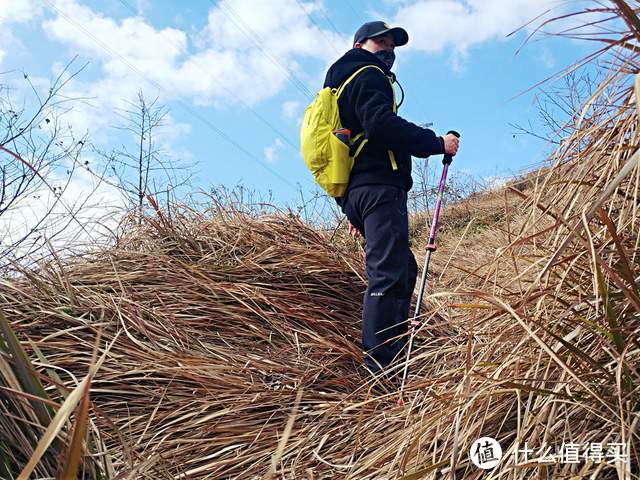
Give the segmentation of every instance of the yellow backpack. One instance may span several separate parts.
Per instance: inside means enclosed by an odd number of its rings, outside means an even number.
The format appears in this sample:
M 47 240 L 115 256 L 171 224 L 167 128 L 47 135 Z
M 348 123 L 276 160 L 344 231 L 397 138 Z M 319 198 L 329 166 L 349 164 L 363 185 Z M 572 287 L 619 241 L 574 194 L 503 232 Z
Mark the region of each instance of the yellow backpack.
M 364 135 L 364 131 L 349 139 L 349 144 L 345 143 L 336 136 L 334 132 L 341 129 L 338 100 L 348 83 L 366 68 L 376 68 L 384 74 L 382 69 L 374 65 L 366 65 L 356 71 L 338 88 L 326 87 L 319 91 L 313 102 L 306 108 L 301 128 L 301 152 L 304 160 L 317 182 L 330 197 L 340 197 L 344 195 L 354 161 L 367 141 L 367 138 L 362 141 L 352 156 L 349 155 L 350 147 Z M 397 169 L 393 152 L 389 151 L 392 168 Z M 394 97 L 394 113 L 396 110 L 395 95 L 391 79 L 389 79 Z

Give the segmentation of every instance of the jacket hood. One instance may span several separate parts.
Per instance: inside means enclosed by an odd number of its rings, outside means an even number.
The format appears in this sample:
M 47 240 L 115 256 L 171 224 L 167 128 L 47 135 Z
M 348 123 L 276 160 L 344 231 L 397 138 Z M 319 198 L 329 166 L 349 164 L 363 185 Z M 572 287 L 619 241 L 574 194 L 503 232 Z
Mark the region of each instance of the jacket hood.
M 393 75 L 385 64 L 379 60 L 377 56 L 367 50 L 359 48 L 354 48 L 348 51 L 331 66 L 328 71 L 325 80 L 324 86 L 337 87 L 346 80 L 348 76 L 364 65 L 375 65 L 379 67 L 384 71 L 386 75 Z

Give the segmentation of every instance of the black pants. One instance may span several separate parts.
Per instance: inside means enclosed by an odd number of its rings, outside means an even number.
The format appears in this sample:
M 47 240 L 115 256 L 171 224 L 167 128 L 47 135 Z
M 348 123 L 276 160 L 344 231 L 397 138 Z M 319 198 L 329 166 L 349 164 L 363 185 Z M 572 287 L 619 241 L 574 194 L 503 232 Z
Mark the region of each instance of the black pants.
M 362 341 L 365 354 L 365 363 L 374 373 L 388 366 L 404 347 L 407 340 L 409 306 L 416 281 L 417 267 L 415 258 L 409 247 L 408 234 L 407 194 L 402 188 L 389 185 L 364 185 L 351 188 L 340 202 L 342 210 L 354 227 L 358 228 L 365 238 L 366 269 L 368 280 L 368 285 L 364 296 Z

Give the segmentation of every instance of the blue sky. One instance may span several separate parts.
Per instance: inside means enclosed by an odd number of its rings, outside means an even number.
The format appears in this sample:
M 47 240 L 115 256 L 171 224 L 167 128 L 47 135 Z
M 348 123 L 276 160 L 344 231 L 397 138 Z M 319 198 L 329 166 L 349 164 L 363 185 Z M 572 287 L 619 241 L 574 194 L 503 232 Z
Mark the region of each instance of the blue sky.
M 540 36 L 515 55 L 529 31 L 525 30 L 507 39 L 505 35 L 552 7 L 553 11 L 544 18 L 567 12 L 567 2 L 515 0 L 439 0 L 370 2 L 363 0 L 241 0 L 172 2 L 167 0 L 30 0 L 0 0 L 0 69 L 4 82 L 15 86 L 15 99 L 27 101 L 30 94 L 21 81 L 23 69 L 41 89 L 76 55 L 75 65 L 90 64 L 64 91 L 70 96 L 87 98 L 65 115 L 77 133 L 88 130 L 96 147 L 107 151 L 132 139 L 114 127 L 119 121 L 117 113 L 141 89 L 149 99 L 157 96 L 170 112 L 160 140 L 168 158 L 192 163 L 197 171 L 192 189 L 207 189 L 216 184 L 231 186 L 239 183 L 262 192 L 270 191 L 278 204 L 299 199 L 298 187 L 310 192 L 314 186 L 298 152 L 299 136 L 298 124 L 304 109 L 321 85 L 327 67 L 349 48 L 354 31 L 365 21 L 381 19 L 409 30 L 410 45 L 398 48 L 395 71 L 407 95 L 399 114 L 416 123 L 432 122 L 439 135 L 452 128 L 462 132 L 461 147 L 453 168 L 483 178 L 512 175 L 542 161 L 548 151 L 544 143 L 526 135 L 516 135 L 512 123 L 541 128 L 531 92 L 513 99 L 530 87 L 593 50 L 593 44 Z M 580 6 L 574 2 L 568 4 L 572 10 Z

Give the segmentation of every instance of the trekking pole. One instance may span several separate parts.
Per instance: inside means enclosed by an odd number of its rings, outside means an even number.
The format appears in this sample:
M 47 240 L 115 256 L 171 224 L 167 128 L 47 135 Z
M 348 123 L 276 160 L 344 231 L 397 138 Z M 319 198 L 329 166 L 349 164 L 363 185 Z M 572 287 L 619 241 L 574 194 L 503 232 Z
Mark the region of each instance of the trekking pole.
M 431 253 L 436 250 L 436 234 L 446 179 L 449 166 L 453 160 L 453 156 L 445 153 L 443 160 L 443 169 L 438 189 L 438 193 L 428 241 L 426 248 L 425 260 L 417 299 L 413 318 L 411 322 L 411 331 L 410 335 L 400 391 L 400 396 L 397 403 L 400 406 L 404 405 L 403 397 L 404 389 L 408 373 L 409 362 L 415 330 L 416 318 L 420 315 L 421 304 L 430 261 Z M 452 134 L 459 138 L 461 134 L 452 130 L 447 133 Z

